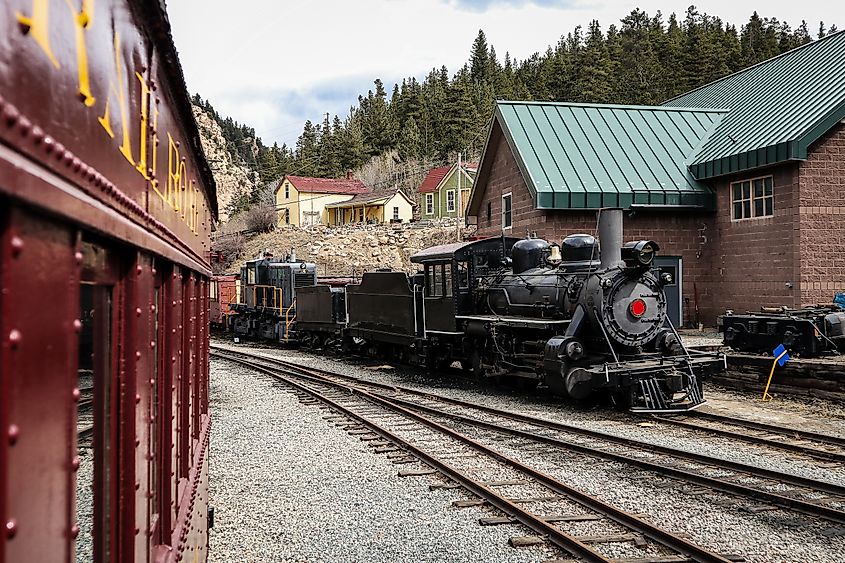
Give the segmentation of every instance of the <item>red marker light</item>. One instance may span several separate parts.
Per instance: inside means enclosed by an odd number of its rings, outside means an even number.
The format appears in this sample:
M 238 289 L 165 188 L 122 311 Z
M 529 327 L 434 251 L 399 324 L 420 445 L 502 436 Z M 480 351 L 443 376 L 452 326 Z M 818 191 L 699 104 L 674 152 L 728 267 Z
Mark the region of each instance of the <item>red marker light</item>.
M 644 300 L 637 298 L 639 299 L 635 299 L 630 303 L 629 310 L 632 316 L 636 318 L 641 318 L 645 314 L 646 310 L 646 304 Z

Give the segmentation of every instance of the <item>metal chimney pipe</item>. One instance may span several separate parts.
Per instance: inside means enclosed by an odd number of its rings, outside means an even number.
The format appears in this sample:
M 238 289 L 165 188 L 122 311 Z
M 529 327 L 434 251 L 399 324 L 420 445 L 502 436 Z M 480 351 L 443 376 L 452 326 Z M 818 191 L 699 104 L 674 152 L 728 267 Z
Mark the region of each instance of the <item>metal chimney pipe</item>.
M 599 210 L 598 215 L 598 228 L 600 251 L 600 259 L 601 269 L 607 269 L 625 266 L 621 256 L 621 250 L 623 243 L 623 210 L 620 208 L 604 208 Z

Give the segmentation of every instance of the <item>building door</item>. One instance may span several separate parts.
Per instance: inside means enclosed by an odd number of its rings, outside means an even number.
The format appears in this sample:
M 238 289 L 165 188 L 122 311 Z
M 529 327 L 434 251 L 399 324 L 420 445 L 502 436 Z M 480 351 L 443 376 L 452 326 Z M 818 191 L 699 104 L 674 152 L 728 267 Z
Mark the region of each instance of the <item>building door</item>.
M 664 291 L 666 295 L 668 312 L 669 317 L 674 326 L 678 327 L 682 326 L 682 278 L 683 274 L 682 265 L 682 258 L 673 256 L 658 256 L 655 260 L 655 266 L 659 267 L 662 273 L 670 273 L 673 282 L 664 286 Z

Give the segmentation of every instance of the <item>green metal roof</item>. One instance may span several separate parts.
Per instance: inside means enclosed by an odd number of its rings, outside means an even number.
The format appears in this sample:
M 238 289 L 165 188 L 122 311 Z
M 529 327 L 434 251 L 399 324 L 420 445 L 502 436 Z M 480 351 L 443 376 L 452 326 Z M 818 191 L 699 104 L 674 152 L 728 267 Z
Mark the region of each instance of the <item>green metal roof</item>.
M 724 110 L 563 103 L 498 101 L 496 107 L 492 127 L 500 126 L 515 157 L 538 209 L 591 209 L 604 207 L 659 206 L 711 208 L 715 205 L 712 190 L 692 177 L 688 169 L 689 158 L 718 123 L 724 114 Z
M 717 107 L 730 109 L 718 127 L 691 160 L 689 169 L 696 178 L 705 179 L 795 159 L 806 159 L 809 146 L 845 117 L 845 31 L 835 33 L 723 78 L 666 102 L 664 107 Z

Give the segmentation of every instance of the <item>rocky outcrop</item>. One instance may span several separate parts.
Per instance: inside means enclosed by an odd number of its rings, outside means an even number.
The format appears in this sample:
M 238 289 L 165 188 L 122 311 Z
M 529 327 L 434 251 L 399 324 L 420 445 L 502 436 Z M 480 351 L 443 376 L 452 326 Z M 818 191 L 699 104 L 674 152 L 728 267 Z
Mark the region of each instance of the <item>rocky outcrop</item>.
M 243 261 L 256 257 L 268 249 L 277 256 L 285 255 L 294 250 L 297 258 L 318 264 L 318 276 L 349 276 L 380 268 L 414 272 L 418 268 L 410 263 L 410 256 L 424 248 L 458 241 L 473 233 L 475 227 L 461 229 L 453 222 L 428 223 L 371 225 L 333 228 L 321 225 L 304 228 L 293 227 L 281 228 L 271 233 L 261 234 L 243 242 L 242 250 L 239 257 L 235 260 L 232 269 L 237 269 Z
M 257 177 L 257 173 L 242 165 L 236 161 L 226 148 L 226 142 L 219 124 L 201 108 L 194 105 L 193 110 L 200 133 L 202 145 L 213 174 L 217 187 L 217 194 L 220 222 L 224 223 L 228 221 L 231 203 L 241 195 L 250 193 L 254 186 L 253 177 Z

